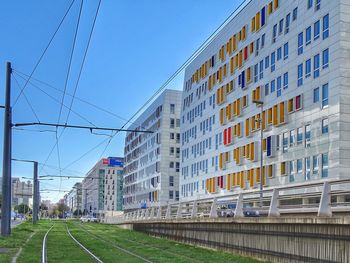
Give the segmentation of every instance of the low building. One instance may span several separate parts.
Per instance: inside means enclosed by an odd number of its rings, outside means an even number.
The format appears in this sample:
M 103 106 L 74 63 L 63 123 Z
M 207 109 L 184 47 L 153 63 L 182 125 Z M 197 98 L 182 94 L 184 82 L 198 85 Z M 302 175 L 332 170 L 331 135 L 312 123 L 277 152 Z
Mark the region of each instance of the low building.
M 24 182 L 19 180 L 21 179 L 17 178 L 13 178 L 12 181 L 12 206 L 14 206 L 22 204 L 28 205 L 30 207 L 32 206 L 33 190 L 33 185 L 31 181 L 28 181 Z
M 75 213 L 78 215 L 82 214 L 83 210 L 82 209 L 82 184 L 80 181 L 73 186 L 71 190 L 67 195 L 67 205 L 70 209 L 70 211 L 73 215 Z

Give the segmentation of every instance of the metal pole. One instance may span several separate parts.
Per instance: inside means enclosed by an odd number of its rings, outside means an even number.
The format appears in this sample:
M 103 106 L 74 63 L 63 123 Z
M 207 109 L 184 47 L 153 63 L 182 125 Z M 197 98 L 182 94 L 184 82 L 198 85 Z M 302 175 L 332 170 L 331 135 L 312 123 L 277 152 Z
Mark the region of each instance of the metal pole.
M 39 191 L 38 172 L 38 162 L 35 161 L 34 164 L 34 171 L 33 178 L 34 176 L 33 189 L 33 206 L 32 223 L 36 225 L 38 218 L 39 198 Z
M 3 165 L 2 186 L 2 190 L 3 198 L 1 212 L 2 212 L 1 219 L 1 236 L 9 236 L 11 233 L 11 190 L 12 186 L 11 181 L 11 137 L 12 122 L 11 117 L 11 102 L 10 98 L 11 86 L 11 63 L 7 61 L 6 68 L 6 80 L 5 101 L 4 124 L 4 134 L 3 157 Z
M 260 142 L 260 206 L 262 209 L 263 205 L 263 175 L 264 177 L 263 168 L 263 104 L 261 104 L 260 124 L 260 137 L 261 135 Z

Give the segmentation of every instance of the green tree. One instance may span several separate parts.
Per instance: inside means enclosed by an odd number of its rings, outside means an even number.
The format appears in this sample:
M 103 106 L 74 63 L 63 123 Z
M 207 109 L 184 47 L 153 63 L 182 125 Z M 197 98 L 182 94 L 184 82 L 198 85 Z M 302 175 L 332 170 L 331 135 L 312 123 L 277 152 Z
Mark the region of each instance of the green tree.
M 25 214 L 31 211 L 31 210 L 28 205 L 22 203 L 22 204 L 15 206 L 14 210 L 21 214 Z

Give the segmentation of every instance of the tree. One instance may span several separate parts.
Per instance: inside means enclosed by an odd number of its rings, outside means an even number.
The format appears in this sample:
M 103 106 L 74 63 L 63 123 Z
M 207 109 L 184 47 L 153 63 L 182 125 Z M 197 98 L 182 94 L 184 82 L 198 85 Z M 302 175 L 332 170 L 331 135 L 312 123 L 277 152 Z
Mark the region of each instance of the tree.
M 31 210 L 28 205 L 22 203 L 22 204 L 15 206 L 14 210 L 21 214 L 25 214 L 29 212 L 31 212 Z
M 78 216 L 82 215 L 82 211 L 80 209 L 76 209 L 73 214 L 74 216 Z

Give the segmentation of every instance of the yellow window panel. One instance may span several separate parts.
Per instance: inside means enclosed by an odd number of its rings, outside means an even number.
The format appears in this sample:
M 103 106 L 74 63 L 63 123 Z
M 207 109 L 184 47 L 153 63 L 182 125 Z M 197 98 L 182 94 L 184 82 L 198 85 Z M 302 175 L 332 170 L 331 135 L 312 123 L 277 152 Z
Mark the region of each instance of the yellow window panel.
M 256 129 L 259 130 L 260 129 L 261 121 L 260 112 L 258 115 L 257 113 L 256 120 L 257 118 Z
M 240 181 L 240 187 L 243 189 L 245 187 L 244 180 L 244 171 L 241 172 Z
M 220 90 L 219 88 L 216 92 L 216 104 L 220 104 L 221 103 L 220 94 Z
M 251 154 L 250 149 L 250 144 L 246 144 L 245 146 L 245 150 L 246 158 L 249 159 L 250 159 L 250 152 Z
M 231 56 L 232 52 L 232 38 L 230 38 L 228 44 L 229 49 L 228 52 Z
M 241 68 L 243 64 L 243 52 L 241 49 L 238 55 L 239 57 L 239 63 L 238 64 L 239 68 Z
M 289 99 L 288 102 L 288 113 L 290 113 L 294 111 L 294 102 L 293 98 L 291 99 Z
M 224 123 L 224 112 L 223 108 L 221 109 L 220 110 L 220 124 L 223 125 Z
M 272 167 L 274 166 L 270 165 L 268 167 L 268 177 L 271 178 L 273 177 L 273 168 Z
M 252 90 L 252 101 L 253 103 L 256 99 L 256 90 L 254 90 L 256 89 Z
M 247 170 L 246 175 L 248 181 L 250 181 L 251 174 L 251 170 Z
M 254 42 L 251 42 L 250 45 L 250 53 L 251 55 L 254 51 Z
M 255 143 L 253 142 L 251 143 L 250 144 L 250 160 L 254 161 L 255 159 Z
M 241 135 L 241 123 L 238 123 L 237 126 L 237 130 L 238 128 L 237 132 L 237 136 L 240 137 Z
M 212 82 L 211 84 L 212 80 L 211 78 L 212 78 L 211 74 L 209 77 L 208 84 L 208 88 L 210 92 L 212 89 Z
M 260 29 L 260 13 L 259 11 L 256 15 L 256 31 L 259 31 Z
M 267 143 L 266 145 L 267 140 L 265 137 L 263 140 L 263 151 L 266 151 L 267 150 L 266 146 L 267 148 Z
M 286 175 L 286 162 L 281 162 L 280 165 L 280 169 L 282 177 L 284 175 Z
M 236 33 L 233 37 L 232 44 L 233 52 L 236 51 L 237 45 L 237 40 Z
M 253 188 L 254 186 L 254 169 L 252 169 L 249 171 L 250 177 L 249 179 L 250 183 L 250 187 Z
M 232 173 L 231 176 L 232 176 L 232 180 L 231 183 L 232 181 L 232 186 L 235 186 L 236 184 L 236 173 Z
M 234 72 L 234 57 L 231 57 L 230 62 L 230 74 L 232 75 Z
M 231 190 L 231 174 L 228 174 L 227 177 L 227 190 Z
M 252 81 L 251 76 L 251 67 L 250 67 L 248 68 L 247 69 L 247 83 L 250 83 Z
M 243 147 L 241 147 L 241 153 L 242 157 L 246 158 L 244 157 L 246 157 L 246 153 L 245 146 Z
M 259 183 L 260 183 L 260 167 L 256 168 L 256 182 Z
M 285 102 L 281 102 L 279 105 L 279 123 L 281 124 L 285 123 Z
M 247 106 L 247 95 L 246 95 L 242 97 L 242 106 L 243 108 Z
M 246 27 L 245 25 L 242 29 L 242 33 L 241 40 L 245 40 L 246 38 Z
M 254 16 L 251 20 L 251 32 L 255 32 L 255 18 Z
M 258 100 L 258 102 L 261 98 L 261 90 L 260 86 L 256 88 L 256 92 L 255 97 L 256 95 L 256 100 Z
M 223 69 L 223 77 L 225 78 L 227 75 L 227 66 L 228 65 L 224 64 Z
M 262 114 L 262 128 L 265 129 L 266 127 L 266 111 L 263 111 Z
M 270 108 L 268 110 L 268 119 L 267 117 L 268 121 L 268 124 L 272 124 L 272 120 L 273 118 L 272 117 L 273 113 L 272 115 L 273 110 L 274 109 Z
M 278 9 L 279 5 L 279 0 L 274 0 L 274 10 Z
M 250 125 L 249 119 L 249 118 L 245 120 L 245 136 L 248 137 L 250 136 L 250 127 L 249 123 Z
M 222 171 L 223 167 L 223 153 L 220 153 L 219 158 L 219 167 Z
M 278 125 L 278 106 L 277 104 L 273 106 L 273 125 Z
M 229 162 L 230 158 L 229 160 L 229 152 L 225 152 L 225 161 L 226 163 Z
M 225 96 L 224 87 L 221 87 L 220 91 L 221 93 L 220 97 L 221 95 L 221 102 L 222 104 L 225 100 Z
M 237 100 L 236 108 L 237 106 L 236 113 L 237 111 L 237 116 L 240 116 L 241 112 L 240 99 L 239 97 Z
M 243 30 L 239 31 L 238 36 L 238 41 L 241 41 L 242 37 L 242 31 Z
M 229 84 L 229 92 L 232 92 L 233 90 L 233 80 L 231 80 Z
M 233 104 L 233 115 L 236 116 L 237 114 L 237 101 L 234 101 Z
M 256 128 L 256 126 L 255 119 L 256 121 L 255 116 L 252 116 L 251 119 L 251 128 L 252 132 L 254 132 Z
M 271 1 L 268 6 L 268 15 L 270 15 L 273 11 L 273 2 Z

